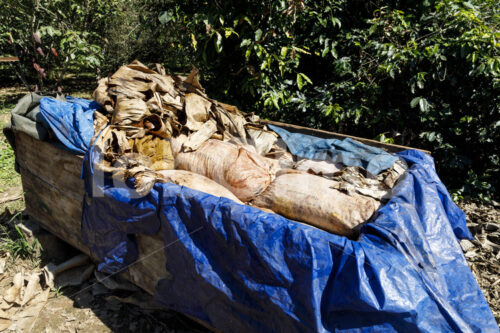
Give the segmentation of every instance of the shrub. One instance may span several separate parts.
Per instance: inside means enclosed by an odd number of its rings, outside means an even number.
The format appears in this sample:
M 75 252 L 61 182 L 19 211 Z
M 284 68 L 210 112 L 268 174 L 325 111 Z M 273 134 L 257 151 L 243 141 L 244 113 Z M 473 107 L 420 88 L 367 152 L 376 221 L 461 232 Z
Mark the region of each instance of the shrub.
M 184 51 L 184 64 L 191 62 L 201 69 L 210 94 L 268 118 L 388 141 L 431 150 L 444 181 L 460 195 L 474 194 L 486 199 L 499 187 L 500 97 L 500 21 L 499 6 L 496 0 L 385 1 L 371 2 L 344 0 L 304 1 L 300 0 L 258 2 L 234 1 L 203 1 L 190 0 L 181 2 L 150 1 L 148 17 L 156 23 L 154 29 L 169 35 L 171 46 Z M 164 60 L 167 64 L 172 59 L 169 53 Z

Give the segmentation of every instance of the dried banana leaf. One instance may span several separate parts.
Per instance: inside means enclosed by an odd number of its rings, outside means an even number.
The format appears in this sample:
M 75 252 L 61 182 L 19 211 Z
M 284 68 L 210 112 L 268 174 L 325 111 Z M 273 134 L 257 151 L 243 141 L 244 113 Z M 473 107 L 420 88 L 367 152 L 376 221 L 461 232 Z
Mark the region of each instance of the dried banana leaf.
M 186 79 L 182 82 L 191 86 L 204 92 L 204 90 L 198 80 L 199 70 L 195 67 L 193 67 L 192 70 Z
M 334 188 L 351 196 L 352 196 L 356 193 L 382 201 L 387 201 L 392 196 L 391 189 L 377 179 L 371 179 L 362 174 L 362 170 L 357 167 L 345 167 L 340 171 L 330 178 L 336 181 Z
M 142 138 L 146 135 L 146 131 L 143 127 L 139 127 L 130 125 L 113 125 L 114 128 L 119 129 L 125 131 L 127 138 L 131 139 L 138 138 Z
M 154 154 L 152 158 L 153 164 L 151 165 L 151 169 L 156 171 L 159 170 L 166 170 L 174 168 L 174 159 L 172 153 L 170 142 L 169 140 L 162 139 L 158 137 L 154 139 L 155 143 L 155 150 Z
M 137 168 L 149 168 L 151 165 L 151 160 L 146 156 L 142 154 L 138 153 L 126 153 L 121 156 L 117 158 L 113 165 L 114 167 L 126 169 Z M 129 146 L 133 146 L 133 140 L 129 140 Z
M 169 94 L 160 95 L 164 105 L 165 104 L 171 106 L 179 110 L 182 110 L 183 106 L 183 101 L 181 96 L 179 95 L 178 94 L 175 98 Z
M 140 93 L 140 92 L 128 89 L 122 86 L 112 86 L 114 87 L 109 87 L 108 92 L 110 96 L 117 97 L 126 97 L 131 98 L 142 99 L 141 100 L 146 98 L 145 94 Z
M 115 110 L 113 115 L 112 124 L 120 124 L 127 125 L 135 122 L 139 122 L 145 115 L 149 115 L 150 113 L 145 102 L 141 99 L 131 99 L 120 97 L 117 100 Z
M 94 92 L 93 93 L 93 98 L 108 112 L 112 112 L 114 104 L 114 102 L 108 93 L 108 78 L 103 78 L 98 81 L 98 86 Z
M 137 80 L 150 81 L 151 83 L 150 76 L 156 74 L 156 72 L 148 69 L 147 73 L 145 70 L 139 70 L 143 67 L 139 66 L 135 66 L 131 64 L 126 66 L 122 66 L 111 76 L 112 80 L 114 78 L 119 78 L 129 80 Z
M 189 129 L 193 131 L 197 131 L 201 129 L 204 123 L 209 120 L 210 116 L 210 110 L 212 103 L 206 99 L 194 93 L 190 93 L 185 96 L 185 104 L 186 122 L 185 126 Z
M 158 74 L 150 74 L 148 77 L 151 81 L 155 83 L 155 87 L 151 89 L 154 91 L 167 93 L 174 97 L 177 97 L 178 93 L 176 87 L 175 89 L 174 80 L 171 76 L 165 76 Z
M 162 121 L 161 117 L 155 114 L 144 117 L 141 122 L 143 128 L 145 128 L 147 132 L 155 135 L 162 138 L 170 138 L 172 135 L 172 128 L 169 122 L 166 123 Z
M 257 153 L 261 155 L 266 154 L 270 151 L 274 144 L 277 142 L 278 138 L 277 134 L 275 132 L 262 129 L 259 129 L 251 127 L 247 127 L 247 133 L 251 139 L 251 143 L 255 148 Z
M 94 115 L 94 119 L 93 123 L 94 129 L 94 135 L 91 140 L 90 144 L 93 145 L 97 137 L 101 132 L 109 123 L 109 119 L 101 113 L 99 112 L 95 112 Z
M 162 65 L 157 63 L 158 64 L 155 64 L 156 71 L 161 75 L 166 75 L 166 73 L 165 69 Z
M 154 137 L 151 135 L 147 135 L 143 138 L 134 140 L 133 147 L 134 152 L 142 154 L 146 157 L 150 159 L 151 163 L 151 169 L 156 170 L 173 169 L 174 165 L 174 159 L 172 153 L 171 145 L 169 140 L 158 138 L 160 137 Z
M 126 89 L 135 92 L 145 92 L 149 90 L 151 90 L 152 84 L 152 82 L 150 82 L 134 79 L 128 79 L 120 77 L 113 77 L 109 80 L 108 84 L 110 87 L 115 86 L 121 86 Z
M 228 111 L 232 113 L 235 113 L 241 115 L 241 113 L 237 107 L 232 105 L 226 104 L 221 102 L 215 101 L 215 103 L 223 108 Z
M 112 135 L 111 146 L 112 151 L 116 153 L 121 155 L 126 153 L 131 152 L 131 146 L 130 146 L 125 132 L 119 130 L 113 129 L 111 132 Z
M 248 144 L 246 137 L 247 137 L 247 132 L 245 128 L 246 120 L 242 116 L 227 111 L 223 108 L 217 105 L 213 114 L 215 115 L 219 129 L 219 131 L 223 133 L 225 141 L 230 140 L 236 141 L 244 144 Z
M 155 74 L 156 72 L 150 69 L 139 61 L 138 60 L 134 60 L 133 62 L 126 66 L 129 67 L 131 69 L 145 73 L 148 73 Z
M 163 102 L 161 96 L 158 92 L 155 92 L 152 97 L 148 100 L 147 100 L 146 104 L 149 110 L 153 112 L 154 111 L 161 113 L 163 113 L 163 109 L 162 102 Z
M 217 126 L 214 120 L 210 119 L 204 123 L 202 127 L 197 131 L 191 134 L 183 145 L 184 151 L 189 152 L 197 150 L 202 144 L 213 136 L 217 131 Z

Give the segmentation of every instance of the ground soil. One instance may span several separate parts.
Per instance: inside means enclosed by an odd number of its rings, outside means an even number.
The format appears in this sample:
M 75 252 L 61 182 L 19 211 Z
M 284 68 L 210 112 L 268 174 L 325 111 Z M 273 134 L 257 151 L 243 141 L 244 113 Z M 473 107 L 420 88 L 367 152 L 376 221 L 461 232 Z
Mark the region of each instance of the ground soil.
M 500 328 L 500 206 L 498 203 L 490 204 L 479 204 L 472 201 L 463 201 L 459 203 L 460 208 L 466 213 L 467 221 L 467 225 L 475 239 L 471 241 L 461 241 L 462 248 L 471 269 L 484 295 L 488 302 L 497 322 Z

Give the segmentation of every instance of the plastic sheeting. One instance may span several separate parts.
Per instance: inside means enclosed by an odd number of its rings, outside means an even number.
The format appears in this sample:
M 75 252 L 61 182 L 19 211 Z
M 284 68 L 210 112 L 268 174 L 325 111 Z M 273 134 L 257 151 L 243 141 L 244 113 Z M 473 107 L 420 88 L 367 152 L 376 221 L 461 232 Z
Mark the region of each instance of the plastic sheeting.
M 333 139 L 325 139 L 299 133 L 290 132 L 280 127 L 272 125 L 267 126 L 281 136 L 291 153 L 301 158 L 326 161 L 330 161 L 336 163 L 340 162 L 347 166 L 358 166 L 364 168 L 373 175 L 377 175 L 381 172 L 391 167 L 396 162 L 397 158 L 393 155 L 379 148 L 369 146 L 349 138 L 343 140 Z
M 53 98 L 45 97 L 40 100 L 40 111 L 44 119 L 49 125 L 59 140 L 72 152 L 78 154 L 85 154 L 89 147 L 90 141 L 94 134 L 93 123 L 94 111 L 101 107 L 97 102 L 75 97 L 68 96 L 65 101 L 57 100 Z
M 432 158 L 422 152 L 411 150 L 398 154 L 411 168 L 395 188 L 392 199 L 379 210 L 373 221 L 363 226 L 358 240 L 351 240 L 245 205 L 173 184 L 156 184 L 146 197 L 136 197 L 132 184 L 113 184 L 109 175 L 97 173 L 91 166 L 101 158 L 91 146 L 85 157 L 82 175 L 86 188 L 82 221 L 84 240 L 102 260 L 99 269 L 108 272 L 118 272 L 136 259 L 137 251 L 134 235 L 138 233 L 155 233 L 162 228 L 165 240 L 166 267 L 173 279 L 159 280 L 155 296 L 158 301 L 168 307 L 196 317 L 223 331 L 407 331 L 422 331 L 499 332 L 495 320 L 465 260 L 457 239 L 472 237 L 466 227 L 464 214 L 453 202 L 436 173 Z

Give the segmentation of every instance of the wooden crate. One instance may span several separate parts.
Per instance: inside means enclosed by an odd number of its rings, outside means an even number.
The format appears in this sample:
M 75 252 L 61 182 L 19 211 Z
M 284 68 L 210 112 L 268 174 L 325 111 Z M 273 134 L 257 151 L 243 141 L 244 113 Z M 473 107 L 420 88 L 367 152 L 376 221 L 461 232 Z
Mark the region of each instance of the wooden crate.
M 82 243 L 81 228 L 82 200 L 84 200 L 84 181 L 80 178 L 83 156 L 74 155 L 55 146 L 50 143 L 37 140 L 22 132 L 14 131 L 15 137 L 15 149 L 25 194 L 26 210 L 32 216 L 46 229 L 62 240 L 70 244 L 90 256 L 96 262 L 96 257 L 87 246 Z M 159 279 L 170 278 L 170 273 L 166 271 L 166 259 L 164 249 L 163 233 L 161 229 L 156 235 L 137 235 L 139 258 L 121 274 L 125 278 L 152 295 Z M 366 144 L 383 148 L 391 152 L 401 151 L 410 147 L 400 146 L 382 143 L 375 141 L 297 126 L 274 122 L 269 122 L 293 131 L 325 138 L 342 138 L 350 137 Z M 191 317 L 194 320 L 208 328 L 214 330 L 205 323 Z

